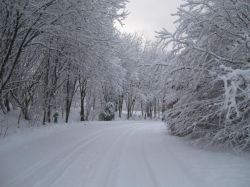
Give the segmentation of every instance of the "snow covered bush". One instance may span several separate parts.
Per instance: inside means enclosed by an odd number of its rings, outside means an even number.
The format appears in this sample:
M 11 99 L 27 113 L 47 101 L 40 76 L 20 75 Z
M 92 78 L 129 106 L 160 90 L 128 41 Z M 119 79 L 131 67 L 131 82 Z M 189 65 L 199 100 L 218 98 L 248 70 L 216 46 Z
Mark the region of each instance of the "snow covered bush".
M 249 116 L 250 98 L 249 90 L 250 72 L 249 68 L 250 62 L 250 17 L 249 13 L 250 5 L 249 1 L 241 0 L 185 0 L 183 4 L 175 15 L 178 17 L 178 26 L 176 31 L 173 35 L 164 29 L 159 33 L 159 37 L 164 46 L 171 44 L 173 47 L 172 54 L 174 57 L 167 63 L 165 74 L 165 83 L 167 87 L 166 98 L 168 109 L 165 114 L 165 118 L 172 133 L 179 136 L 188 136 L 208 141 L 211 144 L 221 144 L 238 150 L 246 150 L 250 148 L 250 114 Z
M 99 120 L 102 121 L 110 121 L 114 120 L 115 114 L 115 108 L 114 103 L 110 102 L 108 102 L 105 106 L 104 110 L 99 116 Z

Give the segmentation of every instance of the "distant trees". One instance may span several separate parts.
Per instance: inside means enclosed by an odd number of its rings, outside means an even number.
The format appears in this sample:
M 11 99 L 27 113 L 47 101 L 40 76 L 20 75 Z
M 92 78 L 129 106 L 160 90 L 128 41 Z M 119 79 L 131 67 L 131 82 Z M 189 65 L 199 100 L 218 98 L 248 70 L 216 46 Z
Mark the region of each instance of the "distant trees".
M 123 72 L 122 86 L 119 90 L 118 101 L 119 116 L 121 116 L 121 110 L 124 102 L 126 109 L 126 118 L 130 119 L 135 111 L 141 111 L 141 116 L 145 118 L 161 118 L 161 106 L 163 94 L 160 92 L 162 91 L 160 83 L 158 81 L 159 69 L 158 65 L 165 63 L 166 59 L 165 60 L 166 54 L 161 49 L 159 44 L 154 42 L 146 41 L 141 37 L 135 34 L 134 35 L 125 34 L 121 36 L 121 43 L 120 47 L 118 51 L 118 56 L 120 60 L 120 65 L 122 66 Z
M 124 74 L 124 78 L 121 96 L 123 98 L 126 105 L 127 113 L 127 119 L 131 119 L 133 111 L 136 103 L 136 99 L 138 98 L 140 92 L 139 83 L 138 70 L 141 63 L 142 45 L 142 38 L 136 35 L 125 35 L 122 37 L 123 43 L 121 46 L 120 56 L 122 65 L 125 71 Z
M 141 92 L 140 96 L 141 104 L 141 111 L 144 116 L 145 119 L 150 118 L 150 119 L 157 118 L 161 118 L 161 114 L 163 98 L 164 94 L 163 95 L 164 80 L 160 81 L 162 78 L 162 65 L 165 64 L 167 55 L 161 48 L 161 46 L 157 43 L 146 41 L 142 56 L 142 63 L 139 71 L 140 75 L 139 77 L 140 81 L 140 88 Z
M 166 120 L 172 133 L 179 136 L 189 136 L 207 141 L 211 144 L 216 144 L 220 143 L 238 150 L 245 150 L 250 148 L 250 138 L 249 115 L 250 105 L 249 84 L 250 76 L 249 71 L 250 55 L 250 19 L 249 15 L 250 5 L 248 1 L 242 0 L 233 1 L 229 0 L 185 0 L 175 15 L 178 17 L 178 26 L 176 32 L 172 34 L 165 30 L 159 31 L 159 36 L 164 46 L 171 44 L 173 46 L 172 57 L 166 64 L 164 77 L 167 88 L 165 95 L 168 108 L 165 113 Z

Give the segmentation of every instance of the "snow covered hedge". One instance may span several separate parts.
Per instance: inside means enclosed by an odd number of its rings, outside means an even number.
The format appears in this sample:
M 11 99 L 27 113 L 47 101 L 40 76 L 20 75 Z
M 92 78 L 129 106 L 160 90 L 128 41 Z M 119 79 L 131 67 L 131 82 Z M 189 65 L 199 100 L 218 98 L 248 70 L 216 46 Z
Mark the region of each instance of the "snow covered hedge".
M 185 0 L 183 4 L 175 15 L 178 17 L 178 27 L 175 33 L 172 34 L 165 30 L 159 32 L 159 37 L 165 46 L 169 44 L 173 46 L 172 54 L 174 57 L 168 62 L 165 74 L 165 85 L 167 86 L 166 99 L 168 109 L 165 113 L 165 118 L 169 126 L 170 131 L 175 135 L 182 136 L 188 136 L 202 140 L 206 140 L 211 144 L 221 144 L 234 149 L 238 151 L 250 149 L 250 42 L 250 1 L 242 0 Z

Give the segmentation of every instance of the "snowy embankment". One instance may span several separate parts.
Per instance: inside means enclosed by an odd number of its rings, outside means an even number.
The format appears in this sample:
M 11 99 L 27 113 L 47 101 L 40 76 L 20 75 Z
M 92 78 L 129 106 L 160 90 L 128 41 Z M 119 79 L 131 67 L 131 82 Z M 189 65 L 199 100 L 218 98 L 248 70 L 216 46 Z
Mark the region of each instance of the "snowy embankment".
M 160 122 L 119 121 L 117 122 L 91 122 L 86 125 L 79 123 L 68 125 L 57 125 L 53 127 L 46 127 L 33 130 L 32 132 L 13 135 L 1 140 L 0 145 L 0 187 L 7 187 L 79 187 L 179 187 L 207 187 L 250 187 L 250 159 L 245 157 L 240 157 L 229 153 L 215 152 L 196 149 L 188 145 L 180 139 L 167 134 L 165 126 Z

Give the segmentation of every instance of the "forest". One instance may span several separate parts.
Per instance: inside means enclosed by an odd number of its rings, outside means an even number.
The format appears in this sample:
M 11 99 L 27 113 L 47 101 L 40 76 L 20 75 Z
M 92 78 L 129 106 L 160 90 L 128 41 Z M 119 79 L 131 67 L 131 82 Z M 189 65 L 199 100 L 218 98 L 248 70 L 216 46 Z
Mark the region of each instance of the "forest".
M 77 110 L 79 121 L 106 120 L 112 120 L 124 117 L 128 120 L 135 118 L 135 114 L 142 119 L 155 119 L 162 120 L 166 123 L 171 134 L 182 137 L 186 137 L 211 145 L 221 145 L 237 151 L 246 151 L 250 149 L 250 12 L 250 0 L 184 0 L 174 15 L 176 19 L 177 30 L 172 33 L 164 29 L 156 31 L 156 40 L 152 41 L 147 40 L 138 34 L 129 34 L 120 32 L 116 25 L 122 25 L 128 14 L 126 8 L 127 0 L 22 0 L 0 0 L 0 86 L 1 132 L 0 136 L 4 135 L 7 128 L 6 117 L 10 111 L 18 111 L 18 116 L 16 120 L 35 121 L 42 125 L 46 125 L 57 121 L 57 117 L 68 123 L 72 110 Z

